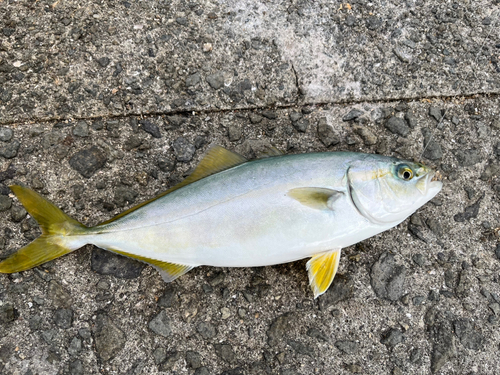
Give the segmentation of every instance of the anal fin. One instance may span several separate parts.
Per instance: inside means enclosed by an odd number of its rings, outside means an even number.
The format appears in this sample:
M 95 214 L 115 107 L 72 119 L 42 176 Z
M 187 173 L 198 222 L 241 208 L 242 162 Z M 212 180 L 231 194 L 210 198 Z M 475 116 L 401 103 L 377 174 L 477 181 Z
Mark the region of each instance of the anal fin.
M 307 262 L 306 266 L 308 271 L 309 281 L 314 294 L 314 298 L 316 298 L 325 292 L 331 284 L 337 272 L 341 253 L 341 249 L 334 249 L 314 256 Z
M 178 264 L 174 263 L 167 262 L 145 257 L 140 256 L 113 249 L 106 249 L 118 254 L 146 263 L 150 265 L 156 269 L 160 274 L 165 282 L 169 283 L 191 270 L 194 266 Z

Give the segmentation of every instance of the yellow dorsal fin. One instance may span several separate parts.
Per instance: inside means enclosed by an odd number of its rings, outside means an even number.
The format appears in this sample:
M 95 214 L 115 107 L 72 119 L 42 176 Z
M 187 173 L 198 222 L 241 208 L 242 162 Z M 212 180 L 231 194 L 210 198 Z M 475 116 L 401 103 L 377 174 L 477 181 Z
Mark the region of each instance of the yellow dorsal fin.
M 304 205 L 311 208 L 320 210 L 327 209 L 333 210 L 335 201 L 344 195 L 344 193 L 339 191 L 325 188 L 311 187 L 306 187 L 302 188 L 295 188 L 288 191 L 287 195 L 292 198 Z
M 331 284 L 337 271 L 341 253 L 341 249 L 333 249 L 331 251 L 313 256 L 307 263 L 306 266 L 307 267 L 310 284 L 314 294 L 314 298 L 316 298 L 327 290 Z
M 111 249 L 107 249 L 113 252 L 148 264 L 152 266 L 157 269 L 165 282 L 171 282 L 191 270 L 195 266 L 184 265 L 166 262 L 157 260 L 128 253 L 119 250 Z
M 185 179 L 183 181 L 155 197 L 139 204 L 123 212 L 111 219 L 100 224 L 102 225 L 107 224 L 116 220 L 159 198 L 164 196 L 176 190 L 201 179 L 246 162 L 247 160 L 242 156 L 217 145 L 211 147 L 191 174 Z

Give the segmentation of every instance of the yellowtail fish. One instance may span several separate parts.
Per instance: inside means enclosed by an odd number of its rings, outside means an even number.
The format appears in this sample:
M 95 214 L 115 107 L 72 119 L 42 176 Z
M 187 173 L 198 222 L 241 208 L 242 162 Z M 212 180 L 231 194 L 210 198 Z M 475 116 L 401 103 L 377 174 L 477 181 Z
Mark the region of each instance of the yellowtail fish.
M 63 255 L 89 244 L 148 263 L 158 270 L 166 282 L 170 282 L 197 266 L 246 267 L 273 265 L 310 257 L 306 267 L 315 299 L 328 289 L 337 271 L 341 249 L 375 235 L 397 225 L 441 191 L 442 183 L 433 179 L 435 172 L 421 164 L 383 156 L 357 153 L 331 152 L 278 156 L 250 161 L 221 147 L 215 146 L 210 149 L 191 175 L 179 184 L 156 197 L 124 212 L 112 219 L 94 227 L 87 227 L 73 219 L 35 192 L 23 186 L 10 186 L 13 192 L 41 227 L 42 235 L 0 263 L 0 272 L 9 273 L 26 270 Z

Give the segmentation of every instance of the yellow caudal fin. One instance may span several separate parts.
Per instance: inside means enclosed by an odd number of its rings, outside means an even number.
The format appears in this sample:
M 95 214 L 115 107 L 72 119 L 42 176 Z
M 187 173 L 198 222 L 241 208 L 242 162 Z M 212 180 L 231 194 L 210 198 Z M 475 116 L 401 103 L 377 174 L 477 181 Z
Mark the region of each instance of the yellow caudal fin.
M 341 251 L 341 249 L 333 249 L 331 251 L 313 256 L 307 263 L 306 266 L 307 267 L 310 284 L 314 294 L 314 298 L 316 298 L 325 292 L 331 284 L 337 272 Z
M 84 245 L 79 241 L 71 241 L 67 240 L 66 236 L 84 234 L 86 227 L 82 224 L 68 216 L 61 210 L 34 191 L 28 188 L 16 185 L 12 185 L 11 189 L 28 212 L 39 224 L 42 231 L 42 235 L 29 244 L 7 258 L 0 263 L 0 273 L 10 273 L 22 271 L 32 268 L 66 254 Z

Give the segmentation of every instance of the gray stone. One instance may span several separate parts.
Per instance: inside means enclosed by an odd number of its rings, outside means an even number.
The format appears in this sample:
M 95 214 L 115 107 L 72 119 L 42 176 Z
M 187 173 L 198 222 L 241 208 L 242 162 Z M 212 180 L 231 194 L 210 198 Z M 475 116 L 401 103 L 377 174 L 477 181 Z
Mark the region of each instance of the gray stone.
M 215 350 L 217 355 L 223 360 L 230 363 L 234 362 L 236 360 L 236 356 L 234 352 L 231 344 L 227 343 L 223 343 L 219 344 L 215 344 Z
M 364 111 L 357 109 L 352 109 L 350 112 L 343 116 L 342 120 L 345 122 L 354 120 L 363 115 L 364 113 Z
M 413 305 L 418 306 L 419 306 L 425 301 L 426 297 L 424 296 L 416 296 L 412 298 Z
M 172 284 L 168 284 L 165 289 L 162 295 L 158 300 L 157 304 L 161 307 L 168 308 L 174 307 L 178 307 L 179 303 L 179 299 L 177 295 L 177 291 L 176 290 Z
M 96 60 L 100 66 L 100 67 L 104 67 L 103 68 L 108 66 L 110 62 L 110 59 L 107 57 L 101 57 Z
M 224 85 L 224 76 L 222 72 L 217 72 L 215 73 L 207 76 L 206 79 L 207 83 L 214 89 L 217 90 L 223 87 Z
M 207 141 L 206 137 L 201 135 L 197 135 L 194 140 L 194 145 L 196 149 L 199 149 L 205 145 Z
M 274 321 L 270 326 L 266 333 L 268 337 L 268 342 L 270 346 L 274 346 L 278 345 L 278 343 L 284 339 L 287 333 L 290 329 L 290 325 L 295 315 L 291 313 L 285 313 L 274 320 Z
M 306 132 L 307 129 L 309 125 L 309 120 L 305 119 L 301 119 L 296 122 L 293 123 L 293 126 L 297 131 L 302 132 Z
M 177 161 L 182 162 L 187 162 L 191 161 L 193 157 L 196 150 L 195 146 L 187 141 L 184 137 L 178 137 L 173 143 L 172 145 Z
M 483 195 L 473 204 L 465 208 L 464 212 L 456 214 L 453 219 L 457 222 L 463 222 L 467 220 L 467 221 L 478 216 L 479 212 L 480 204 L 482 200 L 484 197 L 484 192 Z
M 405 49 L 400 46 L 396 46 L 393 50 L 394 54 L 397 56 L 400 61 L 405 63 L 409 63 L 411 62 L 413 57 L 411 53 L 406 52 Z
M 16 314 L 17 315 L 16 311 L 11 303 L 6 303 L 1 306 L 0 307 L 0 324 L 5 324 L 13 321 L 17 318 Z
M 0 195 L 0 212 L 3 212 L 11 208 L 12 204 L 12 202 L 11 198 L 5 195 Z
M 196 369 L 200 368 L 202 365 L 201 359 L 201 355 L 198 352 L 194 351 L 187 351 L 186 354 L 186 362 L 187 366 L 191 368 Z
M 239 126 L 233 125 L 229 125 L 228 128 L 228 137 L 230 141 L 234 142 L 240 140 L 240 139 L 242 136 L 242 130 Z
M 166 118 L 169 126 L 165 128 L 168 130 L 171 128 L 177 128 L 184 124 L 187 121 L 186 117 L 178 115 L 174 115 L 170 116 L 167 116 Z
M 385 127 L 393 133 L 405 137 L 410 133 L 410 129 L 404 119 L 395 116 L 391 116 L 387 121 L 386 120 Z
M 443 154 L 441 146 L 436 140 L 432 132 L 427 129 L 422 129 L 422 133 L 424 136 L 424 145 L 423 143 L 424 150 L 422 156 L 430 160 L 438 160 L 442 158 Z
M 73 318 L 73 310 L 71 309 L 66 309 L 60 308 L 55 311 L 54 317 L 54 321 L 55 323 L 59 328 L 66 329 L 70 328 L 72 326 Z
M 142 138 L 135 134 L 133 134 L 129 136 L 125 142 L 124 146 L 124 150 L 129 151 L 140 146 L 141 146 L 142 142 L 143 142 Z
M 79 338 L 78 337 L 74 337 L 70 343 L 70 344 L 68 348 L 68 353 L 72 356 L 76 356 L 82 349 L 82 340 Z
M 88 137 L 89 135 L 89 127 L 86 121 L 79 121 L 75 126 L 73 129 L 73 133 L 75 136 L 82 137 Z
M 468 149 L 464 150 L 462 149 L 458 149 L 453 151 L 453 153 L 455 156 L 459 164 L 464 167 L 472 166 L 480 162 L 481 162 L 481 157 L 479 153 L 476 149 Z
M 346 340 L 337 340 L 334 345 L 343 353 L 349 355 L 355 354 L 357 353 L 359 349 L 359 345 L 354 341 Z
M 94 333 L 95 345 L 97 353 L 102 360 L 107 361 L 115 357 L 123 348 L 126 342 L 126 335 L 121 329 L 114 324 L 112 320 L 104 313 L 99 313 L 96 318 L 96 323 L 94 327 Z
M 373 133 L 367 128 L 358 126 L 353 128 L 354 132 L 360 136 L 363 141 L 365 145 L 369 146 L 374 145 L 377 143 L 377 136 Z
M 57 281 L 51 280 L 48 287 L 47 296 L 52 302 L 55 307 L 60 308 L 66 308 L 66 309 L 71 307 L 73 303 L 71 296 Z
M 434 373 L 438 372 L 449 360 L 456 356 L 457 352 L 456 345 L 456 341 L 452 327 L 452 318 L 448 312 L 443 312 L 433 309 L 429 309 L 425 316 L 424 320 L 427 326 L 427 331 L 433 345 L 431 355 L 431 371 Z
M 475 327 L 473 323 L 468 319 L 459 319 L 454 321 L 454 330 L 462 345 L 468 349 L 477 351 L 482 349 L 485 340 L 484 336 L 480 333 L 479 327 Z
M 201 82 L 201 77 L 200 73 L 197 72 L 187 77 L 185 81 L 185 85 L 188 87 L 190 87 L 195 86 Z
M 433 106 L 432 105 L 429 109 L 429 115 L 439 122 L 441 119 L 443 115 L 443 111 L 440 108 Z
M 417 120 L 417 119 L 413 113 L 412 111 L 407 111 L 404 118 L 409 126 L 410 128 L 414 128 L 418 125 Z
M 161 347 L 157 347 L 153 352 L 153 356 L 155 364 L 157 364 L 157 365 L 162 363 L 166 360 L 167 356 L 167 352 L 165 348 Z
M 11 219 L 15 222 L 20 222 L 26 217 L 27 213 L 27 211 L 21 206 L 15 206 L 13 207 L 12 207 L 10 212 L 11 214 Z
M 260 114 L 266 118 L 271 120 L 275 120 L 277 118 L 277 114 L 276 111 L 269 110 L 265 110 Z
M 293 111 L 289 113 L 289 117 L 292 122 L 295 122 L 301 119 L 303 116 L 301 112 L 299 112 Z
M 13 136 L 13 132 L 12 129 L 4 127 L 0 127 L 0 141 L 6 142 L 11 140 Z
M 304 343 L 299 341 L 292 340 L 288 340 L 287 343 L 291 346 L 294 351 L 298 353 L 303 355 L 307 355 L 311 357 L 315 357 L 314 351 L 313 349 Z
M 31 330 L 34 331 L 40 330 L 42 327 L 42 317 L 39 315 L 32 315 L 28 318 L 28 322 Z
M 341 141 L 338 135 L 336 135 L 332 127 L 328 125 L 326 117 L 321 117 L 318 122 L 317 129 L 318 137 L 325 147 L 329 147 L 337 144 Z
M 176 165 L 176 163 L 175 159 L 173 159 L 163 156 L 159 156 L 158 159 L 157 164 L 161 171 L 166 172 L 170 172 L 174 170 Z
M 394 301 L 398 300 L 402 296 L 404 291 L 403 287 L 406 275 L 406 267 L 396 264 L 394 255 L 386 252 L 381 255 L 379 259 L 372 267 L 370 275 L 371 279 L 371 285 L 378 297 Z
M 141 129 L 150 134 L 155 138 L 161 138 L 161 135 L 159 127 L 155 124 L 148 120 L 140 120 L 139 123 L 141 125 Z
M 205 339 L 211 339 L 213 338 L 217 335 L 217 331 L 214 325 L 209 322 L 201 322 L 197 324 L 196 329 L 199 334 Z
M 321 310 L 326 310 L 329 306 L 336 305 L 340 302 L 347 300 L 353 297 L 354 293 L 354 286 L 351 279 L 347 276 L 339 274 L 337 274 L 333 281 L 331 285 L 324 294 L 319 297 L 319 305 Z
M 492 303 L 491 302 L 488 306 L 493 313 L 498 316 L 500 316 L 500 304 L 496 302 Z
M 125 207 L 125 206 L 133 204 L 138 194 L 136 191 L 127 186 L 121 186 L 117 187 L 114 194 L 114 198 L 113 202 L 119 207 Z
M 105 154 L 101 150 L 95 146 L 80 151 L 71 157 L 69 162 L 70 166 L 78 172 L 84 177 L 89 178 L 105 165 L 107 159 Z
M 195 375 L 211 375 L 211 374 L 207 367 L 204 366 L 197 369 L 196 370 L 194 374 Z
M 413 364 L 417 364 L 417 365 L 421 363 L 422 358 L 424 354 L 423 350 L 420 348 L 415 348 L 410 351 L 409 361 Z
M 430 230 L 437 236 L 442 236 L 443 234 L 443 230 L 439 221 L 434 218 L 430 218 L 426 220 L 426 223 Z
M 82 375 L 84 374 L 84 370 L 82 361 L 78 359 L 69 363 L 69 374 L 72 375 Z
M 19 141 L 15 140 L 14 140 L 9 143 L 3 147 L 0 148 L 0 156 L 2 156 L 7 159 L 11 159 L 17 156 L 17 153 L 19 149 L 20 145 Z
M 252 112 L 250 112 L 248 116 L 249 116 L 249 119 L 252 124 L 256 124 L 261 122 L 263 120 L 263 116 L 260 115 L 256 113 Z
M 78 335 L 84 339 L 87 340 L 91 338 L 91 331 L 87 328 L 82 328 L 78 330 Z
M 392 328 L 384 333 L 380 342 L 388 347 L 393 347 L 397 345 L 402 342 L 403 342 L 404 338 L 403 334 L 402 333 L 399 329 Z
M 312 327 L 305 333 L 310 337 L 315 338 L 322 341 L 326 342 L 328 341 L 328 337 L 320 330 L 314 327 Z
M 169 337 L 172 333 L 171 325 L 170 323 L 170 319 L 167 314 L 165 310 L 161 310 L 149 323 L 148 326 L 153 332 L 164 337 Z
M 112 275 L 118 278 L 127 279 L 134 279 L 140 276 L 141 273 L 145 266 L 145 264 L 136 260 L 113 253 L 96 247 L 94 246 L 91 257 L 91 270 L 102 275 Z

